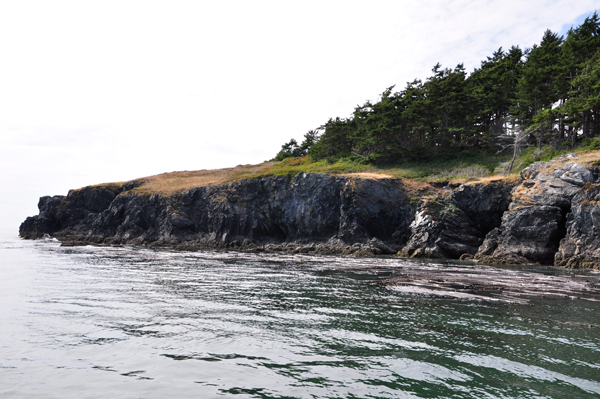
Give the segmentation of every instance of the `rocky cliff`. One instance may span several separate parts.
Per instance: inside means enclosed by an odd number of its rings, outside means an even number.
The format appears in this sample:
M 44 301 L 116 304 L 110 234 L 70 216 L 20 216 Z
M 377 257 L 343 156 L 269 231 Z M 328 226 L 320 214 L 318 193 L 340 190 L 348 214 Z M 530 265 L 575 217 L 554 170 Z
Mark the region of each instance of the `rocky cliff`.
M 488 184 L 462 185 L 452 191 L 426 197 L 419 204 L 414 220 L 410 226 L 410 238 L 402 251 L 404 255 L 414 257 L 447 258 L 453 258 L 457 259 L 465 255 L 474 255 L 484 240 L 487 233 L 499 225 L 502 215 L 510 203 L 511 190 L 515 183 L 500 183 L 496 182 Z
M 194 188 L 174 195 L 148 195 L 137 190 L 143 180 L 97 186 L 70 191 L 67 196 L 42 197 L 39 202 L 39 215 L 27 218 L 20 228 L 20 235 L 25 238 L 37 238 L 48 235 L 58 238 L 65 244 L 129 244 L 198 248 L 209 247 L 321 253 L 390 254 L 397 253 L 404 256 L 442 258 L 474 258 L 486 263 L 537 263 L 579 267 L 600 267 L 600 188 L 597 169 L 592 166 L 584 167 L 571 156 L 548 162 L 539 162 L 523 170 L 519 181 L 499 181 L 490 183 L 415 190 L 399 179 L 368 179 L 316 174 L 300 174 L 293 177 L 267 177 Z
M 38 238 L 47 234 L 58 238 L 65 243 L 123 244 L 192 247 L 208 247 L 255 248 L 326 253 L 363 253 L 368 254 L 395 253 L 406 238 L 407 230 L 414 216 L 414 206 L 401 180 L 393 179 L 373 180 L 314 174 L 299 174 L 292 179 L 285 177 L 274 177 L 246 180 L 220 185 L 193 188 L 180 194 L 170 196 L 138 194 L 134 188 L 143 182 L 130 182 L 123 185 L 96 186 L 70 191 L 67 196 L 42 197 L 39 202 L 40 215 L 27 218 L 20 228 L 20 235 L 25 238 Z
M 597 226 L 600 221 L 598 204 L 595 200 L 598 186 L 598 170 L 594 167 L 585 167 L 575 162 L 566 162 L 576 157 L 572 155 L 547 162 L 537 162 L 520 172 L 521 180 L 512 193 L 512 200 L 508 209 L 502 217 L 500 226 L 489 232 L 474 258 L 489 263 L 534 263 L 594 267 L 599 267 L 598 234 Z

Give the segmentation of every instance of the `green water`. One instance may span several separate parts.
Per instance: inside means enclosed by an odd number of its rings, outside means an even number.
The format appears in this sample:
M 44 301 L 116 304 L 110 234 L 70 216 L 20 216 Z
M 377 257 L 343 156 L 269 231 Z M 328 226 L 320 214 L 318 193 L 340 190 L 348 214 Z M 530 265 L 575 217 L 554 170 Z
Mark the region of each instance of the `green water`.
M 600 394 L 600 273 L 528 266 L 496 268 L 483 265 L 416 262 L 390 258 L 353 258 L 207 251 L 193 252 L 158 251 L 139 248 L 65 248 L 52 241 L 25 241 L 6 236 L 0 243 L 1 270 L 0 398 L 228 398 L 597 398 Z

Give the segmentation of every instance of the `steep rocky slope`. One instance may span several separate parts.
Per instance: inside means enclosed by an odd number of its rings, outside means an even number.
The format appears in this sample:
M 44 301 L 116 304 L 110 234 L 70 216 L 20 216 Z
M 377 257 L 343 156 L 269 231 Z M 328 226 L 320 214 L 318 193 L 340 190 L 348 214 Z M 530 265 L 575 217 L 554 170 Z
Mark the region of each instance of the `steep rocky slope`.
M 424 198 L 419 205 L 415 218 L 410 227 L 410 239 L 402 250 L 402 254 L 413 257 L 448 258 L 459 258 L 464 255 L 474 255 L 484 240 L 487 233 L 500 225 L 501 217 L 508 207 L 511 199 L 511 191 L 515 182 L 495 182 L 487 184 L 461 185 L 450 193 L 444 193 Z
M 288 249 L 326 253 L 333 252 L 396 253 L 414 216 L 414 208 L 402 182 L 396 179 L 381 179 L 375 180 L 314 174 L 300 174 L 291 179 L 284 176 L 245 180 L 226 184 L 193 188 L 182 193 L 169 196 L 139 194 L 134 189 L 139 182 L 71 190 L 67 196 L 42 197 L 39 203 L 40 215 L 28 218 L 21 226 L 20 233 L 23 238 L 36 238 L 48 234 L 70 243 L 123 244 L 140 244 L 197 247 L 218 247 Z
M 20 228 L 20 235 L 25 238 L 38 238 L 47 234 L 60 239 L 65 244 L 128 244 L 201 248 L 208 247 L 324 253 L 389 254 L 417 257 L 476 259 L 488 263 L 537 263 L 576 267 L 600 267 L 600 192 L 599 171 L 589 162 L 584 167 L 573 154 L 547 162 L 538 162 L 523 170 L 519 181 L 509 180 L 439 188 L 423 185 L 417 190 L 401 179 L 356 177 L 301 173 L 293 177 L 266 177 L 192 188 L 169 195 L 152 193 L 140 189 L 145 180 L 88 187 L 70 191 L 67 196 L 42 197 L 39 202 L 39 215 L 27 218 Z

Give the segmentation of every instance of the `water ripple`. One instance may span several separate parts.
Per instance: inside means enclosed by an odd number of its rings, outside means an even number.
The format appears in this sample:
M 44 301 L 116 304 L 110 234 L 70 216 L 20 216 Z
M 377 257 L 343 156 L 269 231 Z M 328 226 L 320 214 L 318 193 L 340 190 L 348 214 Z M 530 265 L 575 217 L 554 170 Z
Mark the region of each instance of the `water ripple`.
M 115 398 L 212 397 L 269 398 L 483 398 L 591 398 L 600 395 L 600 273 L 530 266 L 495 267 L 473 263 L 410 261 L 394 258 L 365 258 L 210 251 L 191 252 L 130 247 L 61 247 L 55 240 L 27 241 L 3 237 L 0 241 L 3 279 L 0 283 L 0 309 L 4 318 L 0 336 L 0 397 Z

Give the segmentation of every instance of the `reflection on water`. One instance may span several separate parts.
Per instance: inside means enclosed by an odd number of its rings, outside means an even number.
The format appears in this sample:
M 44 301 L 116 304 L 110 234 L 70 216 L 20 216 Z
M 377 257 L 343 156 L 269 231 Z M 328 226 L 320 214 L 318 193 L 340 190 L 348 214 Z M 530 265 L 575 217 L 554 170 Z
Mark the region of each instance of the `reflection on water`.
M 242 398 L 518 398 L 591 398 L 600 396 L 600 273 L 525 266 L 500 268 L 474 264 L 415 262 L 392 258 L 363 258 L 206 251 L 183 252 L 137 248 L 61 247 L 54 241 L 23 241 L 10 237 L 0 241 L 0 255 L 3 278 L 0 282 L 0 308 L 3 326 L 0 330 L 0 397 L 91 398 L 237 397 Z

